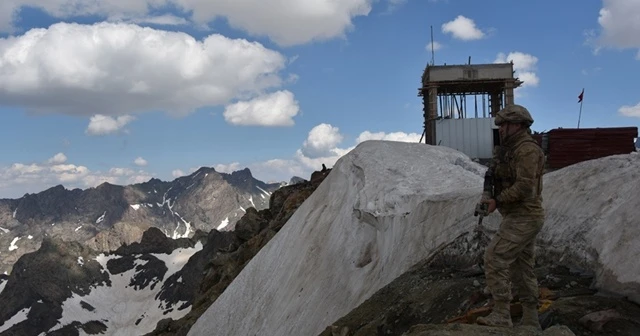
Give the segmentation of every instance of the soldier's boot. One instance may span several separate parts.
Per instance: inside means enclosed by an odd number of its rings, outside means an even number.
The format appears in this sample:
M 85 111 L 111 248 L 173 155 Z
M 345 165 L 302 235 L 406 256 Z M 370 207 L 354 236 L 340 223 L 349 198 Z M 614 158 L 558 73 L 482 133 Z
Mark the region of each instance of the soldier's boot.
M 537 306 L 536 304 L 522 304 L 523 313 L 521 321 L 521 324 L 523 327 L 527 327 L 527 329 L 534 329 L 538 331 L 542 330 L 539 320 Z
M 509 302 L 500 301 L 496 301 L 492 311 L 488 316 L 484 317 L 478 317 L 476 320 L 478 324 L 489 326 L 509 327 L 513 327 L 510 311 L 510 306 Z

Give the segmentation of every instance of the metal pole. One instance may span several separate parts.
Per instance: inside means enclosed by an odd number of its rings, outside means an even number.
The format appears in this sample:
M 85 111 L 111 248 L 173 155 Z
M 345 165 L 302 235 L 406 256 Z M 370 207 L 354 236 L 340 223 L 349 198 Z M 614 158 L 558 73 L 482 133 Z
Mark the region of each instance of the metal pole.
M 433 30 L 433 26 L 430 26 L 431 32 L 431 46 L 432 60 L 431 62 L 433 66 L 435 62 L 434 53 L 434 45 Z
M 580 127 L 581 114 L 582 110 L 583 101 L 581 101 L 580 104 L 580 109 L 577 128 L 579 129 Z

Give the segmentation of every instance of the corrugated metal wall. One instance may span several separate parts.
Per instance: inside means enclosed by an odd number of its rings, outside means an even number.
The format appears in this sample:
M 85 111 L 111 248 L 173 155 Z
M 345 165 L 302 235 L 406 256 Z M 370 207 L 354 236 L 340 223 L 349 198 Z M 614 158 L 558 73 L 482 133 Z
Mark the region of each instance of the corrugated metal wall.
M 494 122 L 494 118 L 466 118 L 462 119 L 444 119 L 436 121 L 436 144 L 452 148 L 464 153 L 472 159 L 489 159 L 492 157 L 493 139 L 493 129 L 496 128 Z
M 634 151 L 634 138 L 638 136 L 638 127 L 619 127 L 617 128 L 566 129 L 554 129 L 548 132 L 549 139 L 548 164 L 549 168 L 558 169 L 583 161 L 619 154 L 627 154 Z

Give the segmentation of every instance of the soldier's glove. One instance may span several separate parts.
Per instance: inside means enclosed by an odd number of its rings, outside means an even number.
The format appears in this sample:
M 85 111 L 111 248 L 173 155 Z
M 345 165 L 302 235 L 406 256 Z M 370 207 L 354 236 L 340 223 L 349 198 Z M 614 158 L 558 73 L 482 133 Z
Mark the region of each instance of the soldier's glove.
M 478 216 L 485 217 L 489 215 L 488 210 L 488 204 L 486 203 L 480 202 L 476 204 L 476 207 L 474 212 L 474 216 Z

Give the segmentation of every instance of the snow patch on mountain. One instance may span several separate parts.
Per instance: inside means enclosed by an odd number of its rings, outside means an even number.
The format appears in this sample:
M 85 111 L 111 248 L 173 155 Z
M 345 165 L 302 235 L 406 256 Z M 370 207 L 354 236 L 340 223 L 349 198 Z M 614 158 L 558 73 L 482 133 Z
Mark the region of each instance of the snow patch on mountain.
M 0 333 L 5 331 L 11 327 L 12 326 L 26 320 L 31 308 L 29 307 L 30 308 L 25 308 L 21 310 L 11 318 L 1 325 L 0 326 Z M 0 288 L 4 287 L 0 285 Z
M 18 249 L 18 246 L 15 244 L 22 238 L 20 237 L 15 237 L 11 242 L 10 246 L 9 246 L 8 250 L 11 251 Z
M 198 242 L 194 248 L 181 248 L 174 250 L 171 254 L 155 253 L 150 255 L 162 261 L 167 268 L 162 278 L 154 278 L 149 281 L 138 285 L 137 279 L 144 276 L 145 266 L 149 261 L 135 258 L 133 268 L 117 274 L 112 273 L 107 266 L 108 261 L 122 258 L 122 256 L 101 254 L 95 259 L 109 275 L 109 282 L 93 286 L 89 294 L 84 296 L 76 293 L 62 304 L 63 313 L 57 324 L 47 332 L 58 330 L 67 325 L 78 322 L 82 324 L 92 321 L 101 321 L 107 328 L 106 335 L 139 335 L 152 331 L 159 320 L 167 318 L 179 319 L 190 311 L 191 306 L 184 302 L 179 302 L 174 305 L 170 305 L 166 302 L 156 299 L 161 291 L 164 283 L 169 277 L 181 269 L 193 254 L 202 249 L 202 243 Z M 83 265 L 83 258 L 78 258 L 78 264 Z M 13 323 L 8 322 L 4 324 L 9 328 Z

